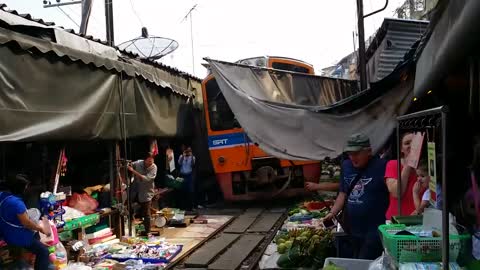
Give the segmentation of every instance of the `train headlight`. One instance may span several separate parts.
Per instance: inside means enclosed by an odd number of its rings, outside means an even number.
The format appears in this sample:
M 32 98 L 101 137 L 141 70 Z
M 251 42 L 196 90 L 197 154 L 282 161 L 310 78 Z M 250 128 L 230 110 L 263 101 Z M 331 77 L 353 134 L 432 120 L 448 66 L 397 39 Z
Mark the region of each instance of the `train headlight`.
M 220 165 L 224 165 L 226 161 L 226 159 L 222 156 L 221 155 L 218 159 L 218 161 Z

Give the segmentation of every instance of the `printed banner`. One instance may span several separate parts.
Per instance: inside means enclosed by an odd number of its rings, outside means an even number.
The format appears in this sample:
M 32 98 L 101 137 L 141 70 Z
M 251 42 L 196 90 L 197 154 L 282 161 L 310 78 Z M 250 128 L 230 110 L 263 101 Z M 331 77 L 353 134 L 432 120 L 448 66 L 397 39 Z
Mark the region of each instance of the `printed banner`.
M 436 172 L 437 172 L 436 165 L 436 147 L 435 142 L 428 142 L 427 146 L 428 152 L 428 168 L 430 180 L 429 183 L 429 187 L 431 196 L 430 201 L 432 205 L 435 205 L 437 198 L 436 191 L 437 191 L 436 187 L 437 183 Z
M 418 166 L 419 160 L 421 155 L 424 138 L 424 133 L 420 132 L 416 132 L 413 136 L 411 144 L 411 149 L 406 161 L 408 166 L 409 166 L 416 169 Z

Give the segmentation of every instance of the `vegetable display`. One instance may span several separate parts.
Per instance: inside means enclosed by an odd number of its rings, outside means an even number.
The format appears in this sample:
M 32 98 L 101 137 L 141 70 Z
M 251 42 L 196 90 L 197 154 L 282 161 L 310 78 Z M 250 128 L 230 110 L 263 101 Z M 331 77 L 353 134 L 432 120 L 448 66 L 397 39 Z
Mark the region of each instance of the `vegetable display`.
M 329 230 L 306 228 L 302 229 L 298 229 L 280 233 L 275 239 L 275 243 L 277 244 L 277 250 L 281 255 L 277 261 L 277 265 L 282 268 L 303 267 L 307 267 L 314 264 L 319 265 L 323 264 L 323 261 L 332 254 L 333 246 L 333 235 Z

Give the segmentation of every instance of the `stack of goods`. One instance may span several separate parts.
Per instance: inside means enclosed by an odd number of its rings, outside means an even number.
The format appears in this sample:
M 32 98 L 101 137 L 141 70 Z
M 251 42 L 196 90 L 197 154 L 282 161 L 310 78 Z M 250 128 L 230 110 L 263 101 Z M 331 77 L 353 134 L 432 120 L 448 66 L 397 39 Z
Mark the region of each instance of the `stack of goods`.
M 49 220 L 55 221 L 57 227 L 62 227 L 64 223 L 63 216 L 65 214 L 65 210 L 63 208 L 63 204 L 66 198 L 66 196 L 64 193 L 54 194 L 50 192 L 45 192 L 40 195 L 40 210 L 42 216 L 47 216 Z
M 165 263 L 156 264 L 146 263 L 141 260 L 129 260 L 122 263 L 117 263 L 113 266 L 112 270 L 156 270 L 165 269 L 166 265 Z
M 182 245 L 172 245 L 166 242 L 164 238 L 154 237 L 149 238 L 127 237 L 123 237 L 122 242 L 112 241 L 102 244 L 97 244 L 90 247 L 82 257 L 81 261 L 87 265 L 91 266 L 95 269 L 158 269 L 171 261 L 174 257 L 180 253 L 182 249 Z M 98 233 L 108 235 L 107 230 L 103 230 Z
M 114 244 L 120 242 L 113 233 L 111 229 L 112 228 L 105 228 L 98 231 L 86 235 L 86 240 L 88 241 L 89 245 L 93 245 L 93 247 L 100 244 Z
M 182 246 L 176 245 L 171 245 L 164 243 L 159 245 L 151 246 L 144 244 L 140 244 L 131 246 L 125 249 L 118 251 L 107 258 L 119 261 L 137 260 L 141 260 L 146 263 L 150 263 L 154 264 L 159 263 L 166 263 L 170 262 L 173 258 L 181 252 Z
M 305 229 L 292 230 L 287 232 L 280 232 L 275 239 L 275 244 L 277 244 L 277 250 L 281 255 L 277 261 L 277 265 L 282 268 L 294 268 L 315 266 L 316 267 L 323 266 L 324 260 L 334 254 L 335 250 L 333 244 L 334 239 L 331 231 L 318 229 L 305 228 Z
M 63 227 L 63 231 L 68 231 L 78 229 L 83 227 L 83 228 L 91 226 L 99 222 L 100 218 L 100 214 L 93 214 L 85 216 L 79 218 L 70 220 L 65 222 L 65 224 Z

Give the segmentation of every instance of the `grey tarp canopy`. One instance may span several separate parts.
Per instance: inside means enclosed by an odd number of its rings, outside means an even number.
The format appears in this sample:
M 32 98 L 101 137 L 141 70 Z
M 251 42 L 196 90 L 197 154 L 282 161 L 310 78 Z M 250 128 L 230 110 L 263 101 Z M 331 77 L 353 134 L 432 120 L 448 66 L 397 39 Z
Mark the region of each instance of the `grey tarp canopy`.
M 480 44 L 480 36 L 478 33 L 478 27 L 480 24 L 480 1 L 476 0 L 454 0 L 450 1 L 439 1 L 434 13 L 434 17 L 431 22 L 429 31 L 418 51 L 419 54 L 416 67 L 414 93 L 416 97 L 420 97 L 433 88 L 447 76 L 449 72 L 455 69 L 473 55 L 478 54 L 478 47 Z
M 90 54 L 60 45 L 44 39 L 34 37 L 0 27 L 0 141 L 24 141 L 62 139 L 63 140 L 122 139 L 122 123 L 125 123 L 126 137 L 146 136 L 161 137 L 185 135 L 186 130 L 181 111 L 186 105 L 190 93 L 161 80 L 153 73 L 144 72 L 139 66 L 125 62 L 103 58 L 98 55 Z M 126 106 L 122 108 L 121 98 Z
M 362 132 L 370 136 L 374 150 L 378 150 L 389 138 L 396 125 L 396 117 L 406 112 L 411 101 L 413 79 L 405 75 L 408 65 L 404 65 L 379 83 L 373 84 L 370 90 L 358 92 L 356 82 L 309 75 L 264 69 L 207 59 L 220 88 L 236 118 L 251 140 L 259 144 L 260 148 L 275 157 L 296 160 L 321 160 L 327 157 L 336 157 L 342 153 L 348 136 L 355 133 Z

